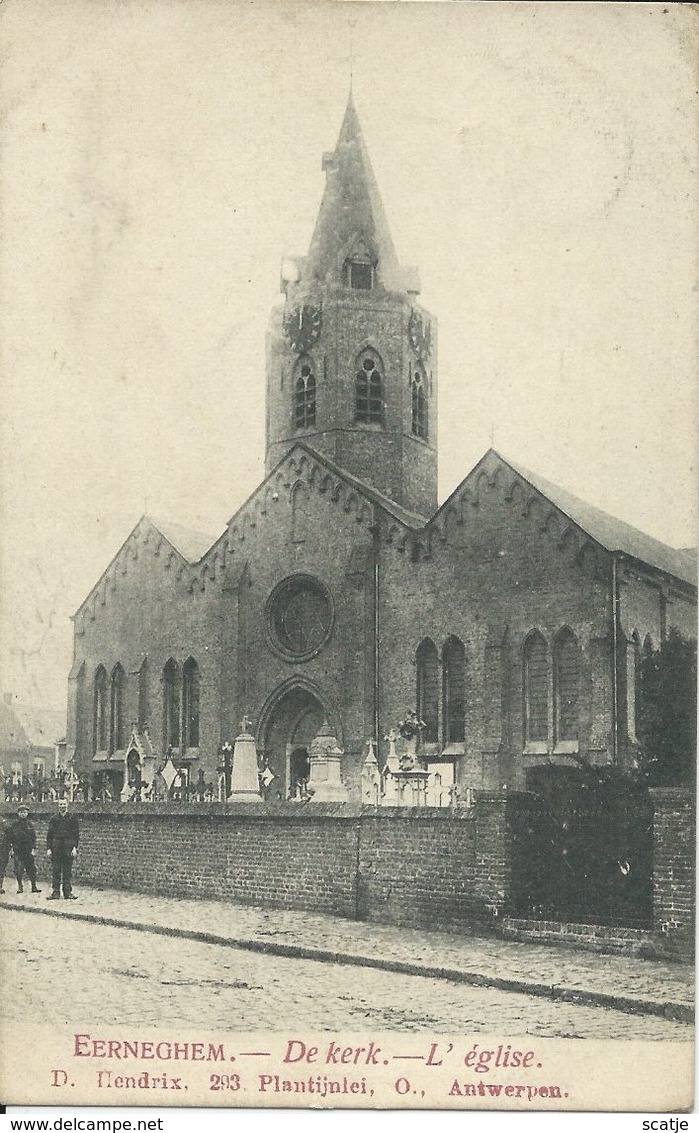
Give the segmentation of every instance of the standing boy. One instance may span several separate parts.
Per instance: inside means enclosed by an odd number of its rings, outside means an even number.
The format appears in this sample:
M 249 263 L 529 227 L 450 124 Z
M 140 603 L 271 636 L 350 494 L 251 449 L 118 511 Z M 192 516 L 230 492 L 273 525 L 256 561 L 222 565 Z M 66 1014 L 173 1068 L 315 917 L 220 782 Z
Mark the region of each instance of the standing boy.
M 23 875 L 25 871 L 31 883 L 31 889 L 33 893 L 38 893 L 35 857 L 36 843 L 36 834 L 34 826 L 30 820 L 28 807 L 24 804 L 20 804 L 17 811 L 17 818 L 11 828 L 10 837 L 14 858 L 15 871 L 19 893 L 23 893 Z

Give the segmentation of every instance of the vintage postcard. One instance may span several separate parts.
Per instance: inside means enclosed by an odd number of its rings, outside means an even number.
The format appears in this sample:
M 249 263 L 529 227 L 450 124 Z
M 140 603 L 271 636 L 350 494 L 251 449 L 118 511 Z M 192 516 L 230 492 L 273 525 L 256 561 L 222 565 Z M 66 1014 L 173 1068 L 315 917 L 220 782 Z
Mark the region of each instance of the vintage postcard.
M 9 1106 L 685 1112 L 693 1107 L 696 676 L 696 8 L 679 4 L 234 2 L 219 0 L 6 0 L 0 6 L 3 45 L 1 210 L 2 484 L 0 787 L 3 844 L 0 1100 Z

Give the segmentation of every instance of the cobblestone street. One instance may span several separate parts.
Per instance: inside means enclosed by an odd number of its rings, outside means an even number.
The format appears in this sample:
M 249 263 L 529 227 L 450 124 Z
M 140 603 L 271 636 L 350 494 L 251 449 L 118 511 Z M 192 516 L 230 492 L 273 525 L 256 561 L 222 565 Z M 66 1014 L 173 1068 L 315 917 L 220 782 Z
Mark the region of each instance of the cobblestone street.
M 448 973 L 476 983 L 491 982 L 502 989 L 549 996 L 556 993 L 583 998 L 582 1002 L 611 1006 L 607 999 L 625 999 L 634 1012 L 661 1014 L 690 1021 L 693 1017 L 694 970 L 691 965 L 619 955 L 606 955 L 578 949 L 454 933 L 413 929 L 297 910 L 277 909 L 219 900 L 166 897 L 128 891 L 80 887 L 78 901 L 46 904 L 44 898 L 7 892 L 0 900 L 0 906 L 35 913 L 79 918 L 176 934 L 205 932 L 222 941 L 312 960 L 341 958 L 345 963 L 390 965 L 432 975 Z M 680 1013 L 667 1010 L 674 1005 L 680 1007 Z
M 22 1020 L 43 1018 L 50 1003 L 52 1017 L 61 1023 L 126 1024 L 160 1027 L 175 1023 L 231 1030 L 280 1030 L 302 1026 L 319 1029 L 423 1031 L 466 1034 L 484 1031 L 554 1037 L 689 1041 L 693 1032 L 686 1025 L 670 1020 L 626 1014 L 601 1007 L 576 1005 L 492 988 L 471 987 L 429 977 L 264 954 L 54 916 L 27 915 L 4 908 L 0 912 L 3 981 L 2 1018 L 7 1029 Z

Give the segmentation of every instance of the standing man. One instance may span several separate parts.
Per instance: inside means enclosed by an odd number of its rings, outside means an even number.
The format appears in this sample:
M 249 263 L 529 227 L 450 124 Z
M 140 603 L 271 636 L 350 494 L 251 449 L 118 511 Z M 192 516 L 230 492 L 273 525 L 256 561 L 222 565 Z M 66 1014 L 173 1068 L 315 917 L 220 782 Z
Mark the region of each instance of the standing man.
M 13 851 L 18 893 L 23 893 L 23 875 L 25 871 L 31 883 L 31 889 L 33 893 L 38 893 L 35 857 L 36 843 L 36 831 L 29 817 L 29 811 L 26 804 L 20 804 L 17 811 L 17 818 L 10 831 L 10 839 Z
M 52 860 L 52 892 L 47 899 L 51 900 L 60 899 L 62 887 L 64 899 L 78 899 L 72 892 L 72 873 L 73 861 L 76 856 L 79 839 L 79 826 L 77 816 L 68 814 L 68 800 L 60 799 L 58 803 L 58 814 L 54 814 L 50 820 L 47 833 L 47 856 Z

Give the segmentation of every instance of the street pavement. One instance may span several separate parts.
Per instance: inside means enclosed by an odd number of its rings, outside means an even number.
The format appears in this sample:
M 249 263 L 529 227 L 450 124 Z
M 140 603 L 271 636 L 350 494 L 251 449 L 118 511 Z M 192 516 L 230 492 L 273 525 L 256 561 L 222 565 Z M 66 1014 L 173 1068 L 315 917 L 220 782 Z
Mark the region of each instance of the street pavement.
M 676 1021 L 687 1034 L 686 1024 L 693 1020 L 694 970 L 690 965 L 614 955 L 604 955 L 568 948 L 353 921 L 327 915 L 238 904 L 229 901 L 199 900 L 81 887 L 77 901 L 45 901 L 46 894 L 6 892 L 0 900 L 0 909 L 21 911 L 61 921 L 125 928 L 179 939 L 181 952 L 183 941 L 234 948 L 297 961 L 305 960 L 349 968 L 352 981 L 386 980 L 386 973 L 420 978 L 447 987 L 452 998 L 458 984 L 510 993 L 525 993 L 530 1004 L 537 998 L 574 1005 L 573 1016 L 585 1006 L 611 1009 L 616 1016 L 622 1013 L 647 1016 L 642 1030 L 645 1037 L 651 1016 Z M 361 976 L 350 969 L 362 968 Z
M 60 1034 L 67 1028 L 96 1035 L 132 1036 L 149 1027 L 163 1034 L 176 1027 L 179 1034 L 286 1032 L 289 1037 L 310 1032 L 382 1033 L 387 1032 L 441 1035 L 521 1035 L 560 1039 L 692 1042 L 693 1028 L 673 1019 L 630 1014 L 600 1006 L 576 1004 L 489 987 L 470 986 L 447 979 L 279 955 L 209 943 L 188 937 L 154 934 L 77 919 L 62 912 L 44 917 L 0 908 L 0 963 L 4 984 L 0 1000 L 0 1025 L 7 1036 L 31 1036 L 31 1024 L 51 1020 Z M 209 926 L 208 908 L 197 921 Z

